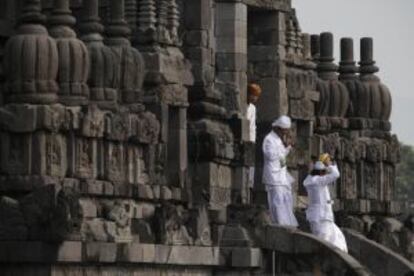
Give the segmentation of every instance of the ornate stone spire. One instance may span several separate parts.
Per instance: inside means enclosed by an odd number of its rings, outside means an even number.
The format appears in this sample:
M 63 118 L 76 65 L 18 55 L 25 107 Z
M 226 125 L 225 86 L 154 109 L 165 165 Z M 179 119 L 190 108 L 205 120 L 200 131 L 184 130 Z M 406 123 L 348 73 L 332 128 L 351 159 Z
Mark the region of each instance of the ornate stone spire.
M 125 3 L 125 17 L 127 22 L 128 22 L 129 28 L 131 31 L 133 41 L 135 39 L 134 36 L 136 34 L 137 26 L 137 15 L 138 11 L 137 0 L 126 0 Z
M 290 12 L 286 21 L 286 57 L 289 59 L 295 56 L 297 45 L 297 38 L 292 14 Z
M 333 54 L 333 37 L 332 33 L 325 32 L 320 35 L 320 53 L 319 62 L 317 67 L 318 75 L 321 80 L 317 83 L 317 89 L 320 93 L 320 101 L 317 109 L 320 116 L 340 117 L 344 117 L 348 109 L 349 101 L 349 97 L 347 89 L 345 85 L 338 81 L 337 70 L 338 66 L 332 62 L 334 61 Z
M 156 26 L 157 18 L 155 0 L 142 0 L 137 4 L 139 4 L 138 9 L 138 29 L 139 33 L 137 38 L 138 42 L 144 43 L 150 42 L 155 38 L 156 30 Z
M 6 80 L 5 93 L 7 102 L 17 102 L 37 104 L 49 104 L 57 101 L 57 95 L 58 87 L 56 82 L 56 78 L 58 70 L 58 53 L 56 43 L 52 38 L 50 38 L 46 29 L 43 25 L 45 19 L 41 12 L 41 7 L 40 0 L 25 0 L 22 4 L 22 14 L 15 34 L 10 38 L 5 47 L 4 69 Z
M 86 104 L 89 96 L 89 89 L 87 82 L 89 71 L 89 58 L 88 51 L 85 44 L 81 40 L 77 39 L 76 33 L 72 29 L 76 22 L 76 20 L 71 13 L 69 0 L 54 0 L 52 14 L 49 19 L 50 25 L 50 35 L 56 39 L 58 49 L 59 59 L 58 81 L 60 88 L 58 95 L 59 95 L 59 101 L 67 105 L 81 105 Z
M 166 44 L 170 44 L 171 40 L 169 30 L 169 16 L 170 4 L 170 0 L 157 0 L 157 20 L 158 18 L 157 24 L 158 42 Z
M 168 23 L 169 33 L 171 40 L 173 44 L 177 45 L 181 43 L 179 38 L 178 33 L 180 14 L 178 8 L 178 6 L 176 0 L 169 0 L 170 3 L 168 13 Z
M 110 21 L 107 30 L 108 38 L 107 40 L 108 44 L 118 58 L 120 71 L 119 72 L 119 77 L 120 99 L 122 103 L 136 103 L 142 99 L 141 91 L 145 73 L 144 61 L 138 50 L 132 47 L 128 37 L 130 30 L 125 19 L 124 6 L 124 0 L 110 1 Z
M 389 120 L 391 114 L 392 104 L 392 100 L 391 95 L 389 89 L 385 85 L 381 83 L 380 79 L 374 74 L 380 70 L 375 64 L 373 57 L 373 39 L 366 37 L 361 39 L 361 45 L 360 49 L 361 53 L 360 70 L 360 78 L 369 92 L 370 97 L 371 101 L 369 113 L 370 118 L 385 120 L 385 121 Z
M 81 38 L 85 43 L 89 51 L 90 61 L 90 73 L 88 82 L 90 89 L 90 101 L 98 104 L 102 108 L 107 108 L 112 109 L 117 107 L 117 93 L 116 89 L 118 71 L 116 57 L 109 47 L 104 46 L 102 34 L 104 29 L 100 21 L 98 9 L 98 0 L 84 0 L 82 10 L 81 23 L 79 28 L 81 33 Z

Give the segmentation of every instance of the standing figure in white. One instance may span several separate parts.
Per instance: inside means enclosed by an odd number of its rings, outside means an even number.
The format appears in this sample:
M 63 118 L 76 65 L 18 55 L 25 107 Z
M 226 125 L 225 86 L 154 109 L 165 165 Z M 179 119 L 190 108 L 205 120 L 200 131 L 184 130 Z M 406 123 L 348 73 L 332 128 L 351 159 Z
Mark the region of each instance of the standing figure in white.
M 248 84 L 247 104 L 248 102 L 247 112 L 246 116 L 249 121 L 249 142 L 256 143 L 256 108 L 255 104 L 256 104 L 262 92 L 261 87 L 255 83 Z M 254 185 L 255 167 L 250 165 L 248 172 L 248 179 L 250 194 L 250 200 L 252 203 L 252 196 Z
M 306 213 L 306 217 L 310 224 L 312 233 L 318 237 L 334 245 L 343 251 L 348 252 L 345 238 L 338 226 L 334 222 L 334 218 L 332 206 L 333 202 L 331 198 L 328 186 L 333 184 L 340 176 L 340 175 L 337 165 L 331 162 L 329 155 L 325 154 L 321 156 L 320 161 L 316 161 L 311 172 L 305 179 L 303 183 L 308 193 L 309 204 Z
M 263 142 L 264 167 L 262 180 L 266 187 L 269 207 L 271 216 L 273 223 L 280 225 L 287 226 L 297 227 L 298 223 L 293 211 L 292 183 L 295 181 L 289 173 L 287 169 L 286 159 L 292 147 L 292 140 L 290 135 L 291 119 L 286 116 L 281 116 L 272 123 L 272 130 L 265 138 Z

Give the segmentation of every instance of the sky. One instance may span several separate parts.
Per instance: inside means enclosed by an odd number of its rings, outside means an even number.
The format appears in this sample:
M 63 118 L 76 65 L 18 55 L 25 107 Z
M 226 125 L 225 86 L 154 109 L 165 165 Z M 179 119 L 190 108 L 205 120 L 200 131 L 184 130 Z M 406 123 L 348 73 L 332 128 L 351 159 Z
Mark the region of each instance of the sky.
M 359 38 L 368 36 L 374 38 L 374 57 L 380 70 L 378 75 L 384 83 L 390 88 L 393 101 L 393 106 L 391 118 L 392 126 L 392 132 L 397 134 L 401 142 L 414 146 L 414 8 L 414 0 L 292 0 L 292 4 L 296 11 L 302 31 L 307 33 L 316 34 L 326 31 L 333 32 L 335 39 L 335 54 L 338 62 L 340 45 L 339 41 L 341 37 L 354 37 L 355 59 L 359 61 Z

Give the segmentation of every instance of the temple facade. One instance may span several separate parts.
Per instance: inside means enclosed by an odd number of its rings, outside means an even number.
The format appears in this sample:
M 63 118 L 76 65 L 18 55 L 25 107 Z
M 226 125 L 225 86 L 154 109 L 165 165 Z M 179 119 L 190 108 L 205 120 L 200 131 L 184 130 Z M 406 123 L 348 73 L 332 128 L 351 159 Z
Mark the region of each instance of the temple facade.
M 390 129 L 391 93 L 376 74 L 373 39 L 368 37 L 360 39 L 361 51 L 358 63 L 354 54 L 352 38 L 342 38 L 340 45 L 335 46 L 332 32 L 312 35 L 303 32 L 290 0 L 2 0 L 0 4 L 0 218 L 0 268 L 4 275 L 309 275 L 318 267 L 324 275 L 407 275 L 414 272 L 414 265 L 383 245 L 403 254 L 405 245 L 385 226 L 397 224 L 394 217 L 401 213 L 402 204 L 394 200 L 395 168 L 399 158 L 399 141 Z M 301 225 L 299 230 L 271 225 L 267 209 L 266 192 L 260 178 L 263 164 L 261 144 L 274 119 L 281 115 L 292 117 L 295 147 L 288 160 L 288 167 L 295 179 L 294 194 L 296 212 Z M 342 176 L 331 190 L 335 200 L 336 221 L 345 230 L 351 255 L 343 253 L 306 232 L 308 228 L 303 213 L 307 200 L 302 182 L 308 171 L 308 163 L 324 152 L 330 153 L 338 162 Z M 248 82 L 258 82 L 263 91 L 257 106 L 257 144 L 249 142 L 249 123 L 246 116 Z M 252 192 L 248 185 L 248 169 L 255 165 L 255 185 Z M 333 50 L 340 49 L 341 60 L 336 64 Z

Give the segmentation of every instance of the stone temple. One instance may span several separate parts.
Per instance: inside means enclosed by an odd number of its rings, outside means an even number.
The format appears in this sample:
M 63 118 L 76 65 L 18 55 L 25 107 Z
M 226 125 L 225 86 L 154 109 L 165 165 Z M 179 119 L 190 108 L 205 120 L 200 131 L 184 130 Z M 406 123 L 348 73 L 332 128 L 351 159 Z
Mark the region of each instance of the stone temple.
M 333 34 L 310 35 L 302 32 L 290 0 L 1 0 L 0 5 L 0 83 L 0 267 L 1 275 L 170 275 L 199 276 L 218 275 L 311 275 L 317 265 L 323 275 L 414 275 L 414 265 L 395 252 L 405 254 L 410 242 L 401 237 L 412 232 L 393 219 L 402 211 L 402 204 L 393 200 L 396 164 L 399 158 L 399 141 L 390 131 L 391 93 L 377 76 L 372 38 L 361 38 L 360 61 L 356 62 L 352 38 L 342 38 L 340 47 L 333 45 Z M 284 113 L 293 118 L 296 146 L 288 161 L 289 168 L 297 180 L 294 191 L 297 215 L 301 222 L 300 230 L 271 226 L 267 210 L 266 193 L 261 182 L 262 158 L 261 143 L 273 120 Z M 309 162 L 323 152 L 330 152 L 339 163 L 342 176 L 333 189 L 337 223 L 344 229 L 351 255 L 343 253 L 310 234 L 303 214 L 307 198 L 302 182 L 307 172 Z M 248 141 L 248 121 L 246 117 L 246 86 L 251 81 L 259 83 L 264 90 L 258 104 L 258 140 L 256 146 Z M 256 168 L 255 188 L 251 196 L 247 183 L 247 170 L 254 164 Z M 341 60 L 336 64 L 333 55 L 337 47 L 341 52 Z

